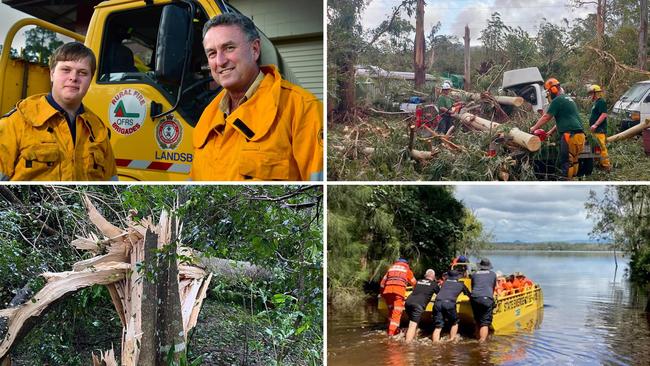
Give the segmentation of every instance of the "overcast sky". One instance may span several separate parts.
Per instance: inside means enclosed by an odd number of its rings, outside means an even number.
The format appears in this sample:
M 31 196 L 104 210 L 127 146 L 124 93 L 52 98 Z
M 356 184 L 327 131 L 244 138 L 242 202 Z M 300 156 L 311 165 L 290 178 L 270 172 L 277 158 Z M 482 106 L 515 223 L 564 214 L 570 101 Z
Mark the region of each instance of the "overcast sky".
M 519 26 L 532 36 L 536 35 L 540 21 L 545 18 L 552 23 L 561 24 L 563 17 L 572 20 L 578 18 L 583 18 L 588 14 L 594 12 L 595 6 L 588 6 L 577 9 L 569 7 L 570 0 L 445 0 L 425 0 L 425 18 L 424 23 L 425 35 L 429 33 L 433 25 L 440 21 L 441 29 L 437 34 L 455 35 L 462 41 L 465 24 L 469 25 L 471 34 L 471 45 L 479 44 L 478 38 L 482 29 L 484 29 L 491 14 L 497 11 L 501 14 L 502 21 L 507 25 L 513 27 Z M 365 30 L 375 28 L 392 14 L 392 8 L 398 4 L 400 0 L 372 0 L 366 8 L 362 16 L 362 23 Z M 415 15 L 411 19 L 411 23 L 415 26 Z M 407 17 L 406 13 L 402 13 L 403 17 Z
M 4 3 L 0 3 L 0 44 L 4 44 L 6 35 L 10 27 L 17 21 L 21 19 L 28 18 L 32 18 L 32 16 L 14 9 Z M 24 28 L 23 30 L 19 31 L 14 42 L 14 48 L 24 47 L 24 31 L 29 28 Z
M 587 240 L 593 224 L 592 219 L 587 219 L 584 204 L 588 197 L 590 189 L 602 193 L 605 187 L 601 185 L 597 186 L 577 185 L 536 185 L 455 185 L 455 196 L 471 209 L 481 222 L 486 231 L 492 231 L 497 242 L 513 242 L 517 240 L 527 242 L 537 242 L 583 240 Z

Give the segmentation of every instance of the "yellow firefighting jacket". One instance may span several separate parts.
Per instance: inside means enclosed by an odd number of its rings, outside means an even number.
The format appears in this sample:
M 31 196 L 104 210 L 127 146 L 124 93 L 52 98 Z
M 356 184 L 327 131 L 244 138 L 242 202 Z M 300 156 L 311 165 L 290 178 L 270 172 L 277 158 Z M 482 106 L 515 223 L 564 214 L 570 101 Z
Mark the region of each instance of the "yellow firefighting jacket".
M 76 117 L 76 144 L 73 144 L 71 133 L 64 114 L 53 107 L 43 94 L 29 97 L 18 103 L 16 108 L 0 119 L 0 180 L 21 181 L 25 180 L 68 181 L 103 180 L 117 180 L 115 161 L 110 143 L 108 130 L 98 117 L 90 111 L 85 110 Z
M 227 91 L 223 90 L 205 109 L 193 133 L 194 158 L 191 173 L 191 179 L 196 180 L 322 180 L 323 160 L 323 130 L 322 103 L 311 93 L 281 78 L 280 74 L 274 66 L 262 66 L 261 70 L 265 76 L 256 92 L 227 117 L 219 108 L 219 104 Z

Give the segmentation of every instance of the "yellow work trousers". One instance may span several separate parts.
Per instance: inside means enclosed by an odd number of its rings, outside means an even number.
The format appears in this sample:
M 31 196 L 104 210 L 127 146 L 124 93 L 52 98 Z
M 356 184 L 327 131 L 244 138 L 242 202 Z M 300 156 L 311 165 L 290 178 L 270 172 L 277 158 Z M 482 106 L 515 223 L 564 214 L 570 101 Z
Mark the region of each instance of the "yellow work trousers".
M 585 135 L 581 132 L 564 132 L 560 141 L 560 165 L 563 176 L 570 180 L 577 175 L 578 169 L 578 162 L 579 154 L 583 151 L 585 142 Z
M 606 145 L 606 134 L 604 133 L 593 133 L 594 137 L 596 137 L 599 143 L 601 150 L 600 158 L 600 162 L 599 162 L 601 167 L 607 169 L 611 168 L 611 164 L 609 159 L 608 152 Z

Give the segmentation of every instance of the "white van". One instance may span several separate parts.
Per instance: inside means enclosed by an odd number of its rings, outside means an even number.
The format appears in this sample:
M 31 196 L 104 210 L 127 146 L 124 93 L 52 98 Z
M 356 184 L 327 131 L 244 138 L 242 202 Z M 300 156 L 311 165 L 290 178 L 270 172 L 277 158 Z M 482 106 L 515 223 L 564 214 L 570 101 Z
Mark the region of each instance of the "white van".
M 612 111 L 614 115 L 620 119 L 621 123 L 620 130 L 625 130 L 637 124 L 642 120 L 650 118 L 650 80 L 646 80 L 635 84 L 625 93 L 621 97 L 614 105 Z

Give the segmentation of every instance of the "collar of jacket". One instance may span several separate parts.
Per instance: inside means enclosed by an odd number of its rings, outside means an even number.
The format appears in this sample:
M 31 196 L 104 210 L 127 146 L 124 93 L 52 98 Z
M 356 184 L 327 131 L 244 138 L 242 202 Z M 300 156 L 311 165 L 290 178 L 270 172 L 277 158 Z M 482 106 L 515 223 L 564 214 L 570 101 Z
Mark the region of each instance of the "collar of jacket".
M 39 94 L 31 96 L 18 103 L 17 109 L 23 116 L 25 121 L 35 127 L 41 127 L 51 118 L 60 112 L 47 101 L 46 94 Z M 96 142 L 100 142 L 107 138 L 107 130 L 101 121 L 93 114 L 86 110 L 81 106 L 79 116 L 82 119 L 84 124 Z
M 198 124 L 193 135 L 193 143 L 195 147 L 200 147 L 205 144 L 211 132 L 220 125 L 229 124 L 243 136 L 250 141 L 256 141 L 264 137 L 273 124 L 277 113 L 280 96 L 282 78 L 277 69 L 274 65 L 261 66 L 261 70 L 265 76 L 257 91 L 247 100 L 228 116 L 224 118 L 224 113 L 218 107 L 226 91 L 222 90 L 206 109 L 207 115 L 201 117 L 210 123 Z

